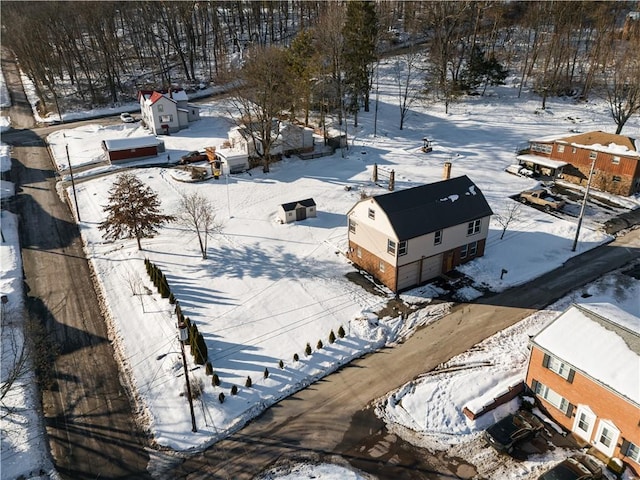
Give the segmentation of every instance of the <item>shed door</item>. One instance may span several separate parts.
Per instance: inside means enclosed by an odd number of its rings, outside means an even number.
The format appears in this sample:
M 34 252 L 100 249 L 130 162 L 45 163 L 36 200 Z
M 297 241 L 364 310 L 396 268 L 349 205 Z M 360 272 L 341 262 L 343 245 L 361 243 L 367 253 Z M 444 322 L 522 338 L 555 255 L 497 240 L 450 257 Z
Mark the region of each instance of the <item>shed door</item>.
M 306 219 L 306 209 L 303 205 L 303 207 L 300 207 L 296 208 L 296 221 L 298 221 Z
M 438 276 L 442 271 L 442 266 L 443 254 L 439 254 L 431 257 L 425 258 L 423 259 L 422 270 L 420 280 L 422 282 L 426 281 Z
M 398 267 L 398 271 L 397 284 L 397 289 L 400 290 L 416 285 L 419 281 L 420 265 L 419 261 Z

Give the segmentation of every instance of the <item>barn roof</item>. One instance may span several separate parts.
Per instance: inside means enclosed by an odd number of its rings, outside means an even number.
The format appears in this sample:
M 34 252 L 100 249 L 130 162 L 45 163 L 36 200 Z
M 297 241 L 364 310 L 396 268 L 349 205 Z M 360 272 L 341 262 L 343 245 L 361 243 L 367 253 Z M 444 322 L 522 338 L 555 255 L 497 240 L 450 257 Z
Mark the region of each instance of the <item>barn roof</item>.
M 387 215 L 391 225 L 400 241 L 406 240 L 491 215 L 492 211 L 480 189 L 466 176 L 462 176 L 425 185 L 376 196 L 372 198 Z
M 306 207 L 316 206 L 315 202 L 312 198 L 308 198 L 303 200 L 281 204 L 281 206 L 285 212 L 295 210 L 298 206 L 298 205 Z
M 145 136 L 141 137 L 131 137 L 102 140 L 102 148 L 107 151 L 130 150 L 130 149 L 157 146 L 161 144 L 160 140 L 153 136 Z

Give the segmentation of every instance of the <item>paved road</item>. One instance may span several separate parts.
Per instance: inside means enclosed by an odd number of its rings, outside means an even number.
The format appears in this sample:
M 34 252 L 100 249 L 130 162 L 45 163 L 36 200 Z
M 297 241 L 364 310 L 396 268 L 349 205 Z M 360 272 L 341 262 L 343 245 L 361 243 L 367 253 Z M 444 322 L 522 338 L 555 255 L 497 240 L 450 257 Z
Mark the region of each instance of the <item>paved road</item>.
M 15 127 L 27 129 L 2 136 L 2 141 L 14 145 L 12 179 L 16 183 L 17 197 L 10 207 L 20 217 L 20 235 L 28 310 L 45 324 L 59 350 L 52 367 L 51 386 L 42 391 L 44 419 L 55 467 L 63 478 L 76 480 L 91 479 L 138 479 L 151 478 L 145 473 L 149 455 L 143 449 L 146 442 L 134 424 L 129 398 L 121 384 L 112 346 L 108 340 L 105 322 L 101 315 L 97 298 L 91 282 L 91 275 L 81 244 L 79 231 L 66 205 L 62 203 L 55 192 L 55 177 L 49 156 L 41 138 L 28 128 L 33 124 L 33 118 L 13 62 L 6 62 L 3 54 L 2 67 L 14 103 L 9 113 Z

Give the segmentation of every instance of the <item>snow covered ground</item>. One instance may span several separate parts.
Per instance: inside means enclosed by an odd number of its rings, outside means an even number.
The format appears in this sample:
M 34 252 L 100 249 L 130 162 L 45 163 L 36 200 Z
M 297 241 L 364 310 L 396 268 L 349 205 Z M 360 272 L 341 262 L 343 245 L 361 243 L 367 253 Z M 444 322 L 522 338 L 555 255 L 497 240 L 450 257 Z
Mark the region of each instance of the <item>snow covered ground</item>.
M 511 203 L 509 196 L 536 185 L 536 181 L 504 173 L 504 167 L 514 162 L 515 149 L 532 137 L 561 132 L 615 129 L 605 104 L 597 102 L 575 104 L 571 99 L 551 99 L 543 112 L 535 97 L 516 98 L 516 88 L 498 87 L 490 96 L 465 99 L 445 114 L 441 104 L 415 107 L 402 130 L 388 65 L 381 67 L 380 104 L 374 137 L 374 112 L 360 114 L 358 129 L 349 124 L 352 148 L 329 157 L 306 161 L 294 157 L 275 164 L 268 175 L 259 170 L 200 183 L 185 182 L 185 176 L 173 168 L 139 168 L 132 171 L 161 196 L 164 212 L 176 213 L 181 192 L 198 192 L 210 198 L 225 228 L 210 244 L 208 261 L 201 259 L 195 237 L 177 224 L 167 225 L 156 238 L 142 240 L 143 251 L 138 251 L 134 240 L 104 243 L 97 228 L 116 167 L 100 164 L 100 140 L 147 134 L 138 125 L 90 126 L 66 129 L 48 137 L 57 164 L 65 176 L 67 167 L 66 146 L 77 177 L 76 188 L 82 221 L 80 227 L 88 256 L 98 274 L 109 315 L 110 327 L 125 369 L 131 375 L 156 443 L 180 450 L 202 448 L 243 425 L 265 408 L 363 353 L 400 340 L 418 326 L 446 314 L 446 304 L 426 307 L 403 321 L 399 318 L 374 319 L 392 295 L 374 296 L 346 279 L 345 274 L 354 270 L 342 255 L 346 248 L 346 212 L 364 193 L 375 194 L 387 191 L 371 182 L 373 164 L 395 170 L 398 189 L 440 180 L 444 161 L 453 162 L 453 176 L 467 174 L 481 189 L 496 213 Z M 568 215 L 558 218 L 526 206 L 501 241 L 501 226 L 492 222 L 485 256 L 461 268 L 477 285 L 456 293 L 461 300 L 477 297 L 483 288 L 498 291 L 524 282 L 558 266 L 572 256 L 610 240 L 600 229 L 601 211 L 590 202 L 577 252 L 571 252 L 576 219 Z M 193 435 L 184 386 L 172 307 L 155 292 L 142 263 L 146 256 L 164 271 L 185 315 L 195 322 L 207 341 L 210 361 L 223 384 L 215 388 L 202 368 L 193 369 L 191 376 L 205 387 L 196 409 L 198 432 Z M 404 420 L 420 431 L 430 430 L 429 445 L 454 435 L 474 442 L 481 425 L 463 425 L 458 413 L 446 410 L 426 415 L 422 398 L 405 394 L 412 390 L 429 394 L 429 374 L 423 391 L 414 385 L 401 390 L 404 402 L 415 405 L 416 411 L 400 415 L 398 409 L 386 413 L 394 422 Z M 212 102 L 201 109 L 201 120 L 178 134 L 163 138 L 170 158 L 223 141 L 230 125 L 224 102 Z M 277 205 L 313 196 L 318 206 L 318 217 L 283 226 L 276 219 Z M 538 320 L 526 320 L 503 338 L 513 336 L 514 356 L 504 356 L 505 379 L 518 374 L 524 354 L 514 346 L 553 314 L 541 312 Z M 439 290 L 427 286 L 401 295 L 409 303 L 428 302 Z M 462 380 L 465 370 L 438 383 L 446 399 L 446 386 Z M 425 135 L 434 141 L 434 151 L 426 155 L 419 150 Z M 331 344 L 328 336 L 343 326 L 347 336 Z M 147 286 L 152 295 L 132 295 L 132 285 Z M 638 132 L 640 120 L 633 117 L 623 132 Z M 496 384 L 488 382 L 471 392 L 480 397 Z M 475 462 L 484 463 L 488 453 L 478 447 Z M 463 459 L 466 440 L 455 445 Z M 470 398 L 449 398 L 455 404 L 470 402 Z M 637 199 L 627 198 L 625 207 L 637 204 Z M 304 352 L 307 342 L 314 352 L 308 357 Z M 222 405 L 217 401 L 220 391 L 227 397 Z M 238 387 L 238 395 L 229 394 L 232 384 Z M 247 376 L 252 378 L 252 388 L 245 387 Z M 530 466 L 527 475 L 540 470 Z M 6 451 L 3 439 L 3 472 Z M 500 279 L 502 268 L 509 272 Z

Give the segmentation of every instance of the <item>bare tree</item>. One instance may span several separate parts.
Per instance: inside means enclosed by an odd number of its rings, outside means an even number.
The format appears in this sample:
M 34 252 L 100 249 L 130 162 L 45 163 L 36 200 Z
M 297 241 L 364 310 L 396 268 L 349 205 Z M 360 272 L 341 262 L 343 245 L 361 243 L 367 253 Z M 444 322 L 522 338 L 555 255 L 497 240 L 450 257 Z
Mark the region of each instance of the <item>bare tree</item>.
M 421 90 L 421 82 L 419 79 L 421 73 L 418 68 L 418 64 L 420 57 L 414 48 L 410 48 L 408 52 L 398 57 L 393 66 L 393 74 L 397 89 L 397 94 L 398 104 L 400 111 L 400 122 L 399 127 L 402 131 L 405 120 L 410 109 L 417 99 Z
M 207 250 L 208 238 L 213 234 L 221 232 L 223 224 L 216 221 L 215 213 L 215 209 L 209 199 L 197 192 L 189 194 L 183 194 L 180 203 L 180 210 L 176 216 L 177 221 L 192 232 L 196 234 L 203 260 L 207 258 Z
M 508 227 L 513 221 L 517 221 L 519 219 L 521 212 L 521 204 L 517 202 L 509 200 L 506 200 L 505 204 L 502 207 L 500 212 L 494 214 L 494 217 L 498 223 L 502 226 L 502 230 L 501 234 L 500 239 L 503 239 Z
M 612 116 L 617 126 L 616 134 L 620 134 L 624 126 L 631 116 L 640 112 L 640 61 L 637 57 L 637 49 L 629 48 L 627 53 L 619 56 L 608 79 L 606 88 L 607 98 Z

